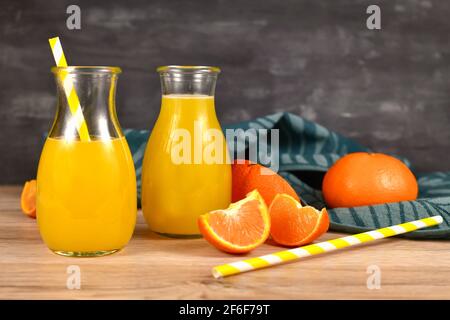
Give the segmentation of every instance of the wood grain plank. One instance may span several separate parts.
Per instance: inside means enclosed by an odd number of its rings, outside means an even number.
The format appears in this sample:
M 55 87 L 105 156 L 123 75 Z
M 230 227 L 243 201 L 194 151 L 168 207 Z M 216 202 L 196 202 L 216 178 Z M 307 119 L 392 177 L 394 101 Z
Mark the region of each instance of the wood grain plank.
M 26 217 L 18 209 L 20 187 L 0 187 L 0 299 L 219 299 L 416 299 L 450 299 L 450 241 L 416 241 L 401 239 L 386 239 L 363 246 L 310 258 L 303 261 L 218 280 L 213 279 L 210 272 L 212 266 L 243 258 L 225 254 L 213 249 L 204 239 L 180 240 L 163 238 L 149 231 L 140 213 L 134 236 L 128 246 L 122 251 L 113 255 L 99 258 L 69 258 L 57 256 L 49 251 L 41 240 L 35 220 Z M 69 265 L 78 265 L 81 270 L 81 290 L 70 290 L 66 288 L 67 275 L 66 270 Z M 367 290 L 367 267 L 374 264 L 381 268 L 381 290 Z M 266 243 L 248 256 L 255 256 L 281 250 Z M 321 240 L 337 238 L 340 234 L 329 232 Z

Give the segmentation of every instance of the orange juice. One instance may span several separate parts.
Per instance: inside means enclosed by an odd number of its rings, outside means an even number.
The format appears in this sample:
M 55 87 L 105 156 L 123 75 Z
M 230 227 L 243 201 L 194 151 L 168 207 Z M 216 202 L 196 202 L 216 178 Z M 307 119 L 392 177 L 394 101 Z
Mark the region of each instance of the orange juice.
M 125 246 L 132 236 L 136 219 L 136 182 L 133 162 L 125 138 L 121 137 L 108 139 L 85 141 L 48 138 L 44 146 L 39 164 L 37 182 L 37 218 L 42 238 L 50 249 L 60 254 L 71 255 L 99 255 L 113 252 Z
M 142 205 L 144 217 L 152 230 L 164 234 L 172 236 L 191 236 L 199 234 L 197 219 L 199 215 L 215 209 L 226 208 L 231 200 L 231 166 L 226 162 L 228 154 L 225 140 L 216 116 L 213 96 L 190 94 L 171 94 L 163 95 L 160 114 L 151 134 L 147 147 L 143 163 L 142 186 Z M 181 141 L 176 137 L 180 131 L 190 136 L 188 147 L 179 153 L 186 161 L 181 163 L 174 161 L 173 152 Z M 204 157 L 208 147 L 215 147 L 222 153 L 220 161 L 213 163 Z M 219 133 L 213 142 L 207 134 L 208 129 L 212 129 Z

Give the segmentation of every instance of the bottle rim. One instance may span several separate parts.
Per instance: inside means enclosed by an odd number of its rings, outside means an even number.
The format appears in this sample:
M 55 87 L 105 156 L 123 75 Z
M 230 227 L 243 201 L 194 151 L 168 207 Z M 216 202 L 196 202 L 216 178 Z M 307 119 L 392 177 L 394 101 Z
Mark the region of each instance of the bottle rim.
M 122 71 L 120 67 L 112 66 L 70 66 L 64 67 L 54 66 L 51 68 L 51 72 L 56 74 L 62 72 L 82 74 L 96 74 L 100 73 L 109 74 L 118 74 L 122 72 Z
M 172 73 L 193 74 L 206 73 L 213 74 L 217 74 L 221 72 L 221 68 L 214 66 L 195 66 L 175 65 L 164 65 L 166 66 L 161 66 L 157 67 L 156 71 L 161 74 L 168 73 Z

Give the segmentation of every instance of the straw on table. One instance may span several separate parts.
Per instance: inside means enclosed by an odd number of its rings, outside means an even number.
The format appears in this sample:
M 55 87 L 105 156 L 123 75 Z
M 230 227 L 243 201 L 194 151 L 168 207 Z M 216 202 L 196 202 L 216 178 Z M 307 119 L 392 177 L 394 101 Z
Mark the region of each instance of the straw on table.
M 212 269 L 212 273 L 215 278 L 220 278 L 268 267 L 300 259 L 306 257 L 316 255 L 335 250 L 360 244 L 405 233 L 420 229 L 437 225 L 443 222 L 442 216 L 435 216 L 405 223 L 358 234 L 339 238 L 315 244 L 305 246 L 245 260 L 223 265 L 217 266 Z
M 85 119 L 83 115 L 82 110 L 79 99 L 72 82 L 70 78 L 67 73 L 63 73 L 61 81 L 62 80 L 64 89 L 68 102 L 69 108 L 71 112 L 75 126 L 82 141 L 89 141 L 90 139 L 89 133 Z M 56 37 L 49 39 L 49 41 L 55 62 L 58 67 L 67 67 L 67 63 L 62 47 L 59 37 Z

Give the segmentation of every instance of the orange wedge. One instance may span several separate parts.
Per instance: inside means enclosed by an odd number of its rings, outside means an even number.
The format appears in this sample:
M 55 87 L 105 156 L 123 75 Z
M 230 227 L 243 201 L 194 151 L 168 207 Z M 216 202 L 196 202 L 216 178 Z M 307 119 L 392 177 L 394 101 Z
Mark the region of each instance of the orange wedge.
M 201 215 L 198 220 L 199 228 L 205 239 L 218 249 L 230 253 L 245 253 L 250 251 L 265 242 L 270 233 L 270 219 L 266 204 L 256 189 L 243 199 L 230 205 L 227 209 L 217 210 Z
M 24 214 L 25 214 L 30 217 L 35 218 L 36 218 L 36 193 L 37 189 L 36 180 L 31 180 L 26 182 L 23 188 L 21 195 L 21 208 Z
M 286 246 L 301 246 L 310 243 L 319 237 L 327 231 L 329 226 L 329 219 L 328 214 L 325 208 L 320 211 L 310 206 L 303 206 L 294 198 L 286 194 L 278 194 L 274 199 L 269 209 L 271 221 L 271 235 L 273 240 L 279 244 Z

